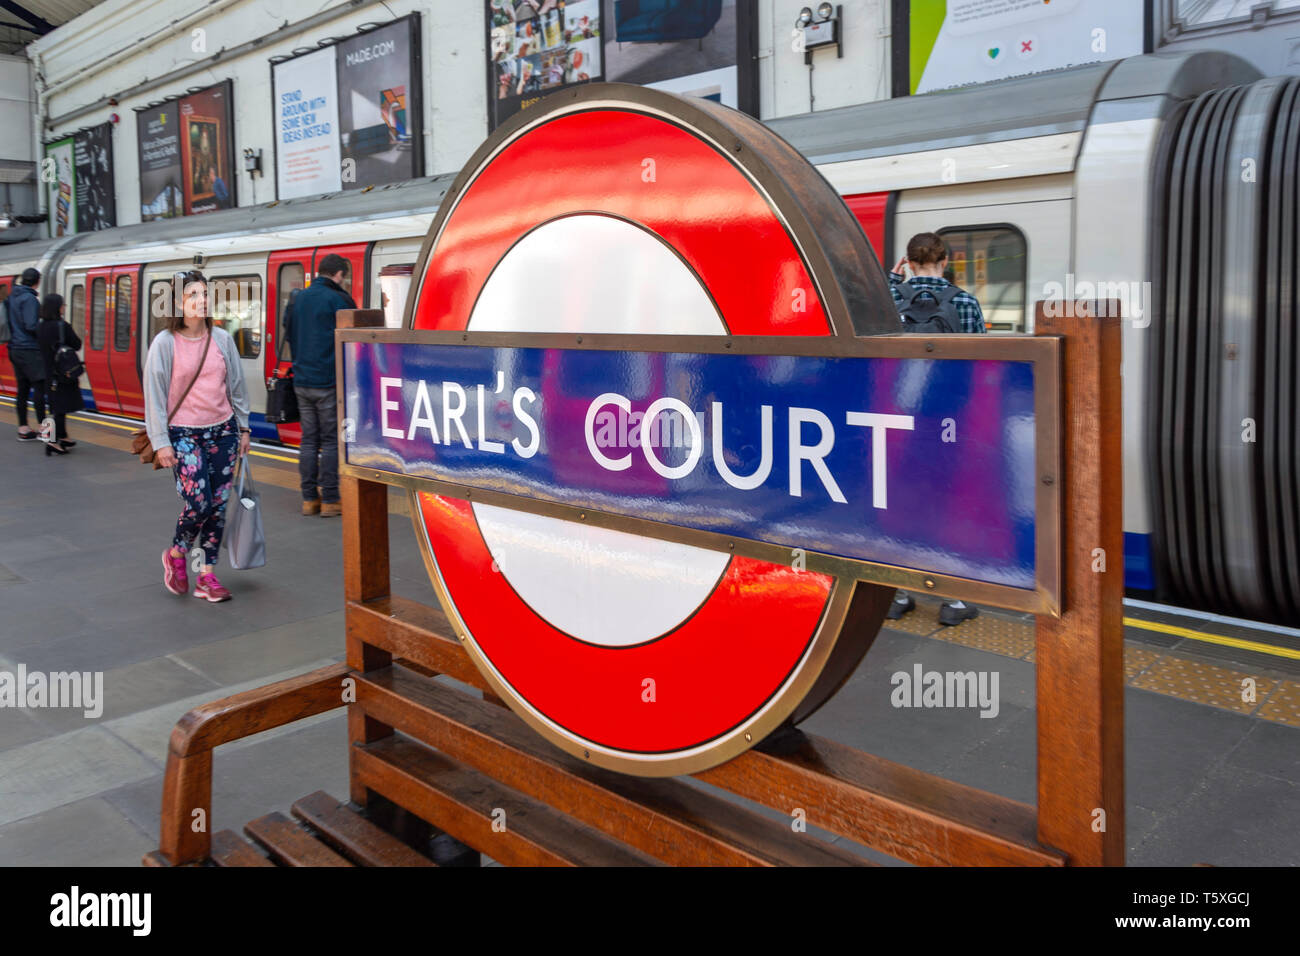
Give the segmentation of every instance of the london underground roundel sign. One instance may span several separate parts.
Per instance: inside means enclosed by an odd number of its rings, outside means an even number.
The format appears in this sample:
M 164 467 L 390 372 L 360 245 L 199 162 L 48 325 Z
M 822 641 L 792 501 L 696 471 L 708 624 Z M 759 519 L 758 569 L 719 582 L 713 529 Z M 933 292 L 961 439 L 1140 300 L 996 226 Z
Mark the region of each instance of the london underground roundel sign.
M 406 314 L 409 330 L 440 330 L 448 345 L 374 355 L 382 403 L 374 439 L 403 456 L 405 473 L 455 474 L 464 491 L 412 491 L 416 527 L 435 588 L 458 637 L 487 680 L 514 711 L 555 744 L 598 765 L 642 775 L 688 774 L 725 761 L 821 705 L 853 670 L 877 631 L 893 589 L 805 567 L 797 545 L 746 557 L 726 536 L 745 524 L 775 528 L 814 497 L 831 509 L 855 489 L 849 476 L 828 467 L 828 423 L 843 435 L 845 415 L 753 397 L 791 378 L 815 396 L 816 363 L 768 364 L 761 383 L 741 361 L 768 337 L 818 343 L 899 329 L 885 280 L 859 227 L 834 191 L 801 156 L 757 121 L 711 103 L 631 86 L 599 84 L 554 95 L 497 130 L 472 158 L 444 198 L 424 247 Z M 906 426 L 898 415 L 879 415 L 858 432 L 895 443 Z M 880 483 L 853 507 L 880 507 Z M 843 519 L 808 520 L 832 537 Z M 420 361 L 451 363 L 425 376 Z M 695 536 L 652 529 L 691 527 Z M 557 504 L 515 507 L 523 499 Z

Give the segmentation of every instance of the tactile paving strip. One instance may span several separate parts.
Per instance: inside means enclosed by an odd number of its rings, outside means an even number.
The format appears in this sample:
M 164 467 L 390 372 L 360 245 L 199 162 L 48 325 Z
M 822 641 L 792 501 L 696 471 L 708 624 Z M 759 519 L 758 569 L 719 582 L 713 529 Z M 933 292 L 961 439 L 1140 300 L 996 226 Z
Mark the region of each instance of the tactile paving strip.
M 1291 726 L 1300 727 L 1300 684 L 1289 681 L 1282 681 L 1259 709 L 1257 716 L 1271 721 L 1283 723 Z
M 1277 681 L 1206 663 L 1162 654 L 1158 660 L 1131 682 L 1132 686 L 1165 694 L 1186 700 L 1246 714 L 1252 714 L 1276 687 Z M 1254 681 L 1252 688 L 1248 681 Z
M 942 632 L 933 636 L 940 639 L 1010 657 L 1021 658 L 1033 651 L 1035 646 L 1035 632 L 1034 625 L 982 613 L 979 617 L 954 626 L 942 628 Z
M 1300 682 L 1265 676 L 1247 670 L 1224 667 L 1126 642 L 1124 650 L 1125 685 L 1300 728 Z M 980 617 L 951 627 L 940 626 L 937 621 L 938 602 L 918 601 L 918 607 L 899 621 L 886 621 L 885 627 L 1032 662 L 1035 658 L 1035 629 L 1032 621 L 1008 618 L 982 611 Z M 1254 680 L 1254 700 L 1242 700 L 1243 680 Z

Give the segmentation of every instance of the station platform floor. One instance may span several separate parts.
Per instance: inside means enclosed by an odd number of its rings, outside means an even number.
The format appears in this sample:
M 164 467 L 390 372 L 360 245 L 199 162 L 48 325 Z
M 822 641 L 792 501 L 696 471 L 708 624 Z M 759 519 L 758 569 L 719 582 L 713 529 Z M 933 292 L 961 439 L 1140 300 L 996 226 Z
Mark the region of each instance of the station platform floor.
M 92 720 L 79 710 L 0 708 L 0 865 L 138 865 L 142 854 L 157 847 L 162 778 L 171 727 L 191 707 L 343 659 L 341 524 L 337 519 L 301 516 L 293 452 L 266 447 L 255 452 L 254 473 L 262 490 L 269 562 L 256 572 L 218 571 L 235 598 L 219 606 L 172 595 L 162 587 L 159 554 L 168 543 L 179 507 L 169 471 L 152 471 L 127 453 L 130 425 L 79 415 L 69 421 L 77 446 L 67 457 L 46 457 L 40 442 L 17 443 L 11 401 L 0 404 L 0 671 L 103 671 L 104 712 Z M 1126 861 L 1131 865 L 1296 865 L 1300 853 L 1300 634 L 1131 605 L 1125 609 Z M 1033 619 L 991 609 L 953 629 L 939 626 L 935 603 L 922 599 L 918 610 L 883 630 L 855 675 L 805 726 L 811 731 L 911 766 L 1031 804 L 1036 802 Z M 319 789 L 347 797 L 346 726 L 342 712 L 329 713 L 220 748 L 215 756 L 212 831 L 232 828 Z M 998 673 L 999 711 L 987 719 L 974 708 L 900 709 L 891 704 L 892 675 L 922 669 Z M 390 511 L 392 586 L 397 594 L 436 604 L 401 496 L 392 495 Z M 1255 681 L 1254 700 L 1242 701 L 1242 681 Z

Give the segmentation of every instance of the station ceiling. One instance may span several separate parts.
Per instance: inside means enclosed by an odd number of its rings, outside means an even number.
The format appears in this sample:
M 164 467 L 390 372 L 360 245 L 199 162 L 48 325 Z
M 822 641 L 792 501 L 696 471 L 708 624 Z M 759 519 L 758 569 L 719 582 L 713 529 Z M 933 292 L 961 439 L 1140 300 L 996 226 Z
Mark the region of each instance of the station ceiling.
M 0 0 L 0 53 L 21 55 L 26 45 L 95 6 L 101 0 Z

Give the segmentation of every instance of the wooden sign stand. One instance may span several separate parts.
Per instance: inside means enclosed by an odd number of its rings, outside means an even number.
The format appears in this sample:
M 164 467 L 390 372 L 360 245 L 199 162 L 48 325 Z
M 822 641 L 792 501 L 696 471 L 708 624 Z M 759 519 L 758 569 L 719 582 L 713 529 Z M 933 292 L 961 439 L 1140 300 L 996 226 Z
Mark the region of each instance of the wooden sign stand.
M 147 855 L 145 863 L 245 862 L 247 845 L 232 855 L 227 836 L 194 831 L 195 810 L 210 816 L 211 751 L 216 745 L 339 706 L 348 707 L 350 798 L 360 808 L 400 807 L 504 864 L 827 865 L 861 863 L 861 857 L 674 778 L 642 779 L 594 767 L 549 745 L 493 697 L 439 609 L 390 594 L 387 485 L 348 476 L 342 480 L 347 666 L 338 665 L 196 709 L 181 720 L 172 736 L 164 788 L 160 851 Z M 754 749 L 696 776 L 699 780 L 896 858 L 921 865 L 1122 865 L 1124 858 L 1120 323 L 1117 312 L 1074 303 L 1068 316 L 1051 318 L 1039 303 L 1036 334 L 1063 337 L 1063 475 L 1038 478 L 1064 481 L 1062 616 L 1037 621 L 1038 808 L 972 788 L 810 734 L 794 753 L 775 755 Z M 341 329 L 383 325 L 382 313 L 339 313 Z M 431 678 L 443 673 L 484 692 L 479 699 Z M 266 817 L 246 831 L 265 845 Z

